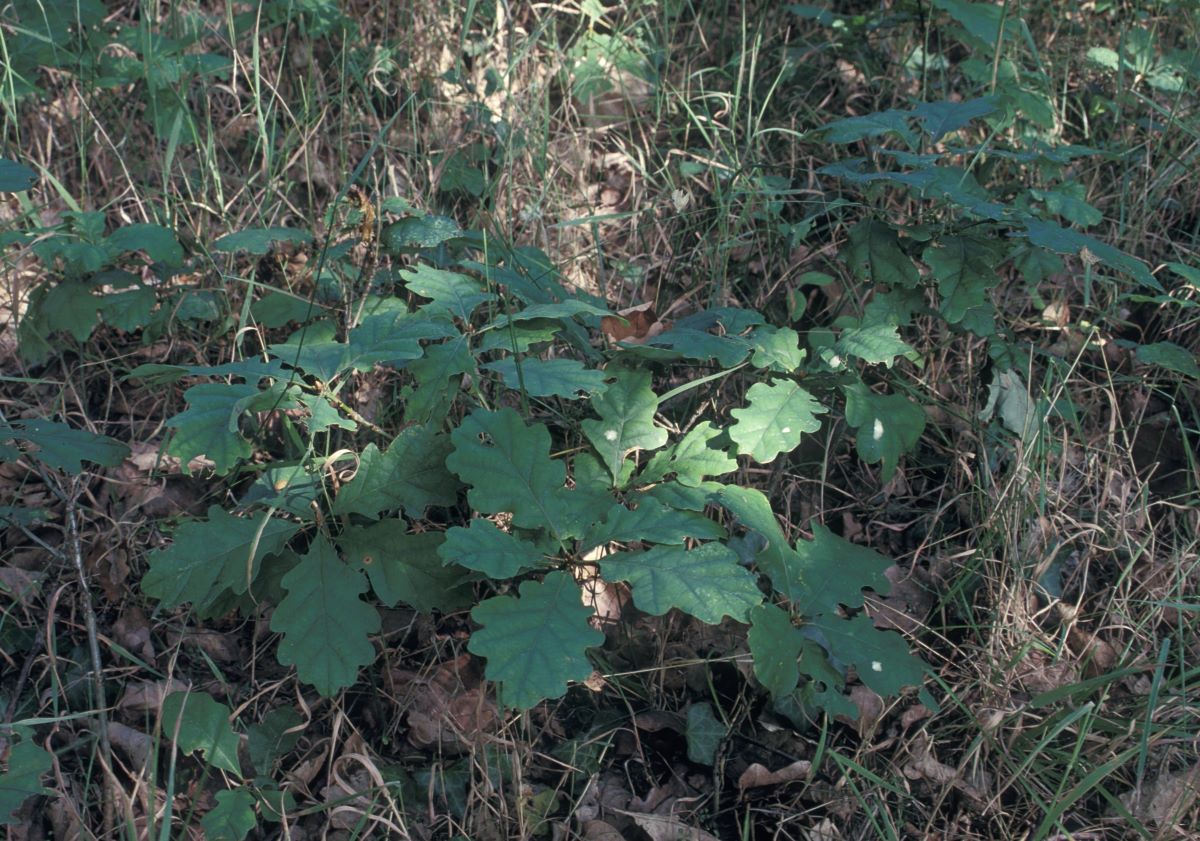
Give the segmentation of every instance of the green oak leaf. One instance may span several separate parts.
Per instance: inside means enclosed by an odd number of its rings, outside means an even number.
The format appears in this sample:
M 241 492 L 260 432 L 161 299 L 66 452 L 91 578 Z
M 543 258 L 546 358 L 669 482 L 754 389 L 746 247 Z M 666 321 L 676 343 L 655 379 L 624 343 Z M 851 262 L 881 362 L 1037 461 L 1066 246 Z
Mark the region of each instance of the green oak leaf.
M 615 315 L 603 307 L 578 299 L 570 299 L 562 302 L 533 304 L 513 313 L 499 316 L 484 329 L 489 330 L 506 328 L 510 323 L 514 324 L 542 319 L 551 319 L 562 320 L 581 315 L 596 316 L 610 316 Z
M 409 533 L 407 524 L 401 519 L 390 519 L 366 527 L 352 526 L 344 529 L 337 541 L 351 566 L 366 572 L 375 593 L 382 602 L 391 608 L 402 602 L 424 613 L 457 609 L 471 602 L 472 592 L 463 569 L 444 563 L 439 551 L 446 535 L 438 532 Z
M 471 350 L 468 336 L 458 335 L 448 341 L 427 347 L 423 357 L 408 364 L 406 369 L 415 379 L 416 385 L 403 394 L 405 423 L 425 424 L 435 419 L 439 420 L 447 415 L 460 387 L 462 375 L 474 371 L 476 362 Z
M 992 241 L 978 237 L 956 235 L 943 238 L 923 251 L 922 258 L 929 266 L 937 282 L 941 303 L 941 312 L 948 322 L 955 324 L 961 322 L 969 310 L 987 304 L 987 292 L 1000 282 L 995 268 L 1003 259 L 1000 249 Z
M 37 173 L 31 168 L 12 160 L 0 158 L 0 192 L 22 192 L 30 189 L 37 179 Z M 0 817 L 4 817 L 1 812 Z
M 400 275 L 405 280 L 408 290 L 432 302 L 421 307 L 421 312 L 444 312 L 465 322 L 479 305 L 495 298 L 493 293 L 485 291 L 480 282 L 463 274 L 434 268 L 425 264 L 419 264 L 413 268 L 401 270 Z
M 1092 236 L 1028 216 L 1021 219 L 1029 237 L 1030 242 L 1059 254 L 1074 254 L 1083 259 L 1085 252 L 1100 263 L 1131 277 L 1143 285 L 1160 292 L 1165 291 L 1144 262 Z
M 231 710 L 204 692 L 173 692 L 162 701 L 162 723 L 164 735 L 173 740 L 183 753 L 189 754 L 200 751 L 209 764 L 240 777 L 241 771 L 237 756 L 239 739 L 230 722 Z
M 907 686 L 921 686 L 927 671 L 922 661 L 910 652 L 901 634 L 876 628 L 869 617 L 861 613 L 849 619 L 831 615 L 815 618 L 811 624 L 823 635 L 832 655 L 840 661 L 854 666 L 861 681 L 880 695 L 896 695 Z
M 728 734 L 728 727 L 716 717 L 710 704 L 706 702 L 692 703 L 688 709 L 687 717 L 686 736 L 688 748 L 688 757 L 691 762 L 710 766 L 714 764 L 719 746 Z
M 340 488 L 332 506 L 335 515 L 355 513 L 375 519 L 381 512 L 402 509 L 411 517 L 421 517 L 429 506 L 451 506 L 457 499 L 458 483 L 446 467 L 446 459 L 452 449 L 451 439 L 431 426 L 414 426 L 402 430 L 382 454 L 373 442 L 367 445 L 360 454 L 359 466 L 354 478 Z
M 668 432 L 653 423 L 659 400 L 650 387 L 650 373 L 646 371 L 622 371 L 616 374 L 616 381 L 601 394 L 592 397 L 591 403 L 600 420 L 588 419 L 582 422 L 583 431 L 614 479 L 619 478 L 625 456 L 633 450 L 655 450 L 667 442 Z
M 392 254 L 401 254 L 423 248 L 433 248 L 449 240 L 462 236 L 463 232 L 456 222 L 445 216 L 429 215 L 427 216 L 408 216 L 386 226 L 381 232 L 380 241 L 385 250 Z
M 257 801 L 250 789 L 245 787 L 233 789 L 220 791 L 215 794 L 217 804 L 199 821 L 207 841 L 241 841 L 258 825 L 253 807 Z
M 525 358 L 518 363 L 510 358 L 486 364 L 482 368 L 498 373 L 508 388 L 523 391 L 533 397 L 560 396 L 569 399 L 576 399 L 582 394 L 593 394 L 601 392 L 606 388 L 605 375 L 602 371 L 587 368 L 575 359 L 557 359 L 543 360 L 535 358 Z
M 944 100 L 919 104 L 913 110 L 913 115 L 922 125 L 922 129 L 929 135 L 933 143 L 940 141 L 945 135 L 958 129 L 976 119 L 987 116 L 1000 109 L 999 97 L 988 96 L 956 102 Z
M 679 442 L 653 455 L 637 479 L 641 485 L 662 482 L 669 475 L 674 473 L 677 483 L 693 487 L 699 487 L 707 477 L 723 475 L 737 469 L 737 461 L 728 451 L 730 447 L 711 446 L 715 440 L 725 434 L 725 430 L 709 422 L 702 422 L 687 433 Z
M 88 284 L 71 281 L 63 281 L 53 285 L 47 292 L 37 311 L 45 319 L 48 332 L 64 331 L 70 333 L 78 342 L 84 342 L 89 338 L 97 320 L 97 313 L 101 305 L 101 298 L 92 295 Z
M 1171 371 L 1193 377 L 1200 377 L 1200 365 L 1197 364 L 1196 355 L 1179 345 L 1168 341 L 1136 346 L 1135 357 L 1139 363 L 1156 365 Z
M 916 266 L 900 247 L 896 231 L 885 223 L 872 219 L 864 219 L 849 231 L 849 242 L 841 255 L 856 276 L 874 283 L 915 289 L 920 283 L 920 275 Z
M 604 523 L 593 525 L 582 540 L 582 550 L 586 552 L 592 548 L 610 542 L 626 543 L 636 541 L 664 544 L 683 544 L 686 538 L 703 539 L 719 539 L 725 537 L 725 530 L 716 522 L 696 512 L 671 508 L 651 496 L 641 500 L 634 510 L 620 504 L 613 505 L 605 516 Z
M 806 591 L 800 569 L 800 560 L 798 554 L 788 543 L 766 496 L 757 489 L 731 485 L 718 487 L 711 495 L 711 499 L 729 511 L 741 525 L 762 537 L 767 544 L 759 553 L 757 560 L 758 568 L 770 578 L 774 588 L 793 601 L 803 596 Z
M 672 608 L 676 608 L 709 624 L 719 624 L 725 615 L 746 622 L 749 610 L 762 602 L 763 596 L 752 573 L 740 565 L 737 554 L 723 543 L 711 542 L 690 550 L 680 546 L 657 546 L 645 552 L 616 554 L 600 559 L 601 575 L 606 581 L 627 581 L 632 589 L 634 602 L 638 608 L 654 615 L 662 615 Z
M 145 223 L 137 223 L 123 226 L 114 231 L 105 241 L 105 247 L 115 256 L 127 252 L 144 251 L 152 261 L 162 263 L 171 268 L 179 268 L 184 262 L 184 251 L 174 231 L 160 225 Z
M 41 778 L 51 770 L 53 756 L 29 737 L 25 737 L 11 746 L 8 756 L 7 770 L 0 775 L 0 826 L 19 823 L 12 815 L 30 797 L 43 794 L 46 790 L 41 783 Z
M 550 458 L 550 433 L 542 423 L 527 425 L 511 407 L 496 411 L 474 410 L 451 434 L 454 447 L 445 464 L 470 486 L 467 498 L 476 510 L 486 513 L 511 512 L 514 525 L 521 528 L 548 529 L 561 538 L 574 535 L 579 527 L 579 513 L 571 509 L 570 496 L 565 488 L 566 468 L 562 461 Z
M 268 516 L 266 511 L 251 517 L 234 517 L 215 504 L 208 509 L 208 521 L 188 521 L 176 528 L 171 546 L 151 553 L 148 557 L 149 569 L 140 583 L 144 592 L 170 608 L 189 601 L 202 611 L 226 588 L 238 594 L 244 593 L 256 577 L 263 557 L 282 551 L 291 537 L 298 531 L 300 525 Z
M 915 148 L 917 144 L 916 133 L 908 126 L 908 119 L 913 115 L 908 112 L 894 109 L 834 121 L 826 124 L 816 131 L 826 143 L 845 144 L 889 134 L 893 134 L 903 139 L 910 148 Z
M 281 227 L 253 228 L 225 235 L 213 243 L 213 250 L 225 253 L 244 251 L 254 255 L 266 255 L 276 242 L 287 242 L 306 244 L 312 241 L 312 234 L 304 230 Z
M 753 669 L 756 677 L 770 693 L 773 698 L 780 698 L 795 690 L 799 678 L 798 660 L 804 640 L 802 633 L 793 625 L 789 613 L 774 604 L 765 603 L 751 609 L 748 642 L 753 658 Z
M 118 466 L 130 453 L 129 447 L 109 437 L 75 429 L 64 423 L 38 419 L 21 419 L 13 425 L 0 423 L 0 439 L 13 438 L 37 445 L 35 456 L 41 462 L 74 475 L 82 473 L 84 460 L 105 466 Z
M 189 473 L 188 463 L 197 456 L 206 456 L 214 463 L 214 471 L 218 476 L 228 474 L 241 460 L 247 459 L 253 452 L 251 444 L 239 431 L 238 420 L 243 410 L 243 401 L 257 397 L 259 390 L 258 385 L 248 384 L 202 383 L 187 389 L 183 395 L 189 407 L 166 421 L 166 425 L 176 430 L 165 449 L 167 453 L 181 459 L 183 472 Z
M 825 649 L 813 639 L 804 638 L 800 649 L 799 672 L 806 677 L 794 692 L 773 698 L 775 711 L 790 719 L 799 727 L 804 727 L 812 724 L 815 709 L 823 710 L 829 717 L 843 716 L 849 720 L 856 720 L 859 715 L 858 708 L 844 692 L 846 676 L 829 662 L 829 656 Z
M 868 464 L 882 463 L 881 480 L 886 483 L 894 475 L 900 456 L 914 448 L 924 430 L 926 419 L 925 411 L 901 395 L 877 395 L 861 383 L 843 388 L 846 399 L 846 422 L 857 430 L 856 445 L 860 457 Z
M 729 434 L 741 454 L 748 454 L 761 463 L 770 463 L 782 452 L 789 452 L 799 445 L 803 433 L 815 431 L 821 427 L 816 415 L 828 411 L 811 394 L 791 380 L 777 380 L 770 383 L 758 382 L 747 391 L 748 406 L 730 412 L 736 421 L 729 429 Z
M 157 296 L 153 288 L 140 287 L 135 289 L 103 296 L 100 302 L 100 312 L 106 323 L 121 330 L 132 332 L 145 326 L 150 320 L 157 301 Z
M 835 354 L 856 358 L 871 364 L 883 364 L 889 368 L 897 357 L 912 353 L 913 349 L 899 338 L 897 327 L 893 324 L 876 322 L 866 322 L 860 326 L 844 330 L 833 348 Z
M 375 650 L 368 636 L 380 629 L 380 613 L 358 597 L 368 588 L 364 576 L 341 561 L 326 538 L 318 536 L 296 566 L 284 576 L 282 584 L 287 593 L 272 615 L 270 628 L 283 635 L 276 655 L 282 665 L 295 665 L 300 679 L 314 686 L 326 698 L 355 682 L 359 668 L 370 663 L 375 658 Z
M 796 370 L 803 362 L 806 352 L 799 345 L 799 333 L 789 328 L 779 328 L 767 325 L 757 327 L 750 338 L 754 351 L 751 361 L 755 367 L 768 369 L 780 373 L 790 373 Z
M 797 582 L 788 596 L 799 613 L 808 618 L 835 613 L 838 605 L 857 608 L 863 605 L 863 588 L 870 588 L 882 595 L 890 591 L 891 584 L 884 572 L 893 562 L 869 548 L 857 545 L 835 534 L 826 527 L 812 523 L 813 540 L 798 540 L 793 557 L 788 561 L 795 565 L 789 578 Z
M 446 539 L 437 550 L 444 563 L 452 563 L 483 573 L 493 580 L 511 578 L 527 570 L 536 568 L 544 563 L 544 557 L 536 546 L 514 535 L 502 531 L 490 520 L 476 518 L 472 520 L 467 528 L 453 527 L 446 532 Z
M 557 571 L 547 574 L 542 581 L 524 581 L 519 588 L 520 598 L 497 596 L 484 601 L 472 610 L 472 618 L 483 627 L 472 634 L 468 647 L 470 651 L 487 659 L 486 676 L 500 684 L 499 698 L 506 705 L 528 710 L 543 699 L 561 697 L 569 682 L 585 680 L 593 670 L 585 651 L 603 643 L 604 635 L 588 623 L 593 610 L 582 604 L 580 587 L 568 572 Z

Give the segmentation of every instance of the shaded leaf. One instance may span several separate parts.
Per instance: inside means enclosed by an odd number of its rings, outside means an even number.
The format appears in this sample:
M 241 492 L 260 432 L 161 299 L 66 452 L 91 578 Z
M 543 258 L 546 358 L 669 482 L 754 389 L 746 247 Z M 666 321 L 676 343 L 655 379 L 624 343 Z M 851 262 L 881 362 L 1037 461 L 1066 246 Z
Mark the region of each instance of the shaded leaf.
M 214 505 L 208 509 L 208 521 L 186 521 L 175 531 L 171 545 L 148 555 L 149 568 L 141 583 L 143 592 L 170 607 L 190 601 L 202 610 L 224 589 L 244 594 L 257 575 L 260 564 L 266 555 L 280 552 L 299 528 L 298 524 L 267 516 L 266 511 L 252 517 L 235 517 Z
M 237 757 L 238 737 L 230 722 L 231 713 L 228 707 L 202 692 L 176 692 L 169 695 L 163 700 L 162 711 L 163 733 L 172 739 L 184 754 L 200 751 L 207 762 L 216 767 L 240 777 L 241 772 Z
M 200 821 L 207 841 L 242 841 L 258 824 L 253 808 L 257 800 L 249 788 L 240 787 L 235 789 L 219 791 L 215 795 L 217 803 Z
M 173 269 L 182 266 L 184 259 L 184 251 L 174 231 L 160 225 L 143 223 L 123 225 L 106 238 L 105 245 L 114 256 L 123 252 L 144 251 L 153 261 L 162 263 Z
M 782 697 L 795 690 L 799 677 L 798 659 L 804 639 L 800 631 L 793 626 L 790 615 L 778 606 L 764 602 L 750 611 L 751 626 L 747 637 L 753 660 L 754 674 L 775 699 Z
M 64 423 L 38 419 L 23 419 L 12 425 L 0 423 L 0 438 L 13 438 L 35 444 L 37 449 L 34 457 L 50 466 L 77 476 L 83 469 L 83 460 L 110 467 L 119 465 L 129 454 L 129 447 L 109 437 L 75 429 Z
M 166 421 L 166 425 L 176 430 L 166 448 L 166 452 L 181 459 L 184 472 L 188 472 L 188 463 L 197 456 L 205 455 L 213 462 L 216 475 L 224 475 L 253 453 L 251 443 L 240 433 L 237 421 L 243 410 L 242 402 L 259 394 L 258 385 L 248 384 L 202 383 L 185 390 L 184 397 L 188 404 L 185 410 Z
M 51 770 L 53 756 L 27 736 L 11 746 L 8 755 L 7 770 L 0 775 L 0 825 L 19 823 L 12 815 L 30 797 L 43 794 L 46 790 L 41 783 L 41 778 Z
M 454 450 L 446 460 L 447 466 L 469 485 L 468 499 L 476 510 L 486 513 L 511 512 L 515 526 L 532 529 L 547 528 L 561 538 L 575 531 L 579 524 L 569 505 L 565 487 L 566 469 L 564 463 L 549 456 L 551 442 L 548 429 L 539 422 L 529 427 L 513 409 L 504 408 L 497 411 L 475 410 L 451 434 Z
M 472 634 L 468 647 L 470 651 L 487 659 L 486 673 L 488 678 L 500 683 L 500 698 L 505 705 L 528 709 L 544 699 L 561 697 L 569 682 L 585 680 L 591 673 L 592 667 L 585 650 L 603 644 L 604 634 L 591 627 L 588 621 L 592 611 L 582 603 L 580 587 L 568 572 L 550 572 L 542 581 L 524 581 L 519 588 L 520 598 L 500 596 L 485 600 L 472 611 L 472 617 L 483 627 Z
M 654 615 L 662 615 L 673 607 L 710 624 L 717 624 L 726 616 L 745 622 L 750 609 L 762 602 L 763 597 L 754 575 L 740 565 L 738 557 L 730 548 L 719 542 L 710 542 L 690 550 L 677 546 L 657 546 L 647 552 L 615 554 L 600 560 L 602 578 L 609 581 L 627 581 L 632 589 L 634 602 L 638 608 Z
M 961 322 L 969 310 L 987 304 L 987 292 L 1000 282 L 995 268 L 1003 258 L 995 242 L 977 237 L 955 235 L 946 237 L 925 249 L 921 257 L 929 266 L 937 282 L 943 316 L 952 324 Z
M 463 569 L 444 563 L 439 551 L 446 535 L 437 532 L 409 533 L 407 524 L 401 519 L 389 519 L 367 527 L 353 526 L 345 529 L 338 537 L 338 544 L 352 566 L 366 572 L 376 596 L 386 605 L 392 607 L 403 602 L 423 613 L 456 609 L 471 603 L 472 592 Z
M 604 371 L 586 368 L 580 361 L 569 359 L 557 359 L 543 360 L 535 358 L 524 358 L 519 364 L 513 359 L 509 358 L 482 365 L 484 369 L 494 371 L 500 375 L 508 388 L 515 390 L 524 390 L 528 395 L 536 397 L 559 396 L 569 399 L 576 399 L 581 395 L 598 393 L 606 388 Z
M 870 548 L 857 545 L 835 534 L 826 527 L 812 523 L 813 540 L 798 540 L 793 555 L 785 560 L 792 567 L 789 579 L 793 582 L 789 597 L 797 611 L 807 618 L 835 613 L 838 605 L 856 608 L 863 606 L 863 588 L 871 588 L 877 593 L 886 594 L 892 586 L 884 571 L 893 563 Z
M 593 397 L 591 403 L 593 410 L 600 416 L 600 420 L 590 419 L 582 421 L 582 429 L 614 479 L 619 478 L 625 456 L 632 451 L 641 449 L 654 450 L 666 443 L 668 432 L 653 423 L 659 400 L 650 387 L 650 373 L 646 371 L 632 372 L 622 371 L 617 374 L 615 382 L 601 394 Z
M 1137 359 L 1140 363 L 1157 365 L 1171 371 L 1193 377 L 1200 377 L 1200 367 L 1197 363 L 1195 354 L 1172 342 L 1159 342 L 1151 344 L 1138 346 L 1135 353 Z
M 729 733 L 725 724 L 716 718 L 709 702 L 692 703 L 688 708 L 686 734 L 688 749 L 688 759 L 692 762 L 710 766 L 714 764 L 719 746 Z
M 861 116 L 846 118 L 829 123 L 817 130 L 825 142 L 837 144 L 844 144 L 891 134 L 898 136 L 911 148 L 915 148 L 917 144 L 917 137 L 908 124 L 911 113 L 898 110 L 888 110 Z
M 926 420 L 925 411 L 901 395 L 877 395 L 860 383 L 843 388 L 846 399 L 846 422 L 857 430 L 856 447 L 861 458 L 868 464 L 882 463 L 881 481 L 887 483 L 894 475 L 900 456 L 914 448 L 924 430 Z
M 840 255 L 857 277 L 879 284 L 909 288 L 916 288 L 920 283 L 920 276 L 916 266 L 900 247 L 897 233 L 891 226 L 873 219 L 864 219 L 850 230 L 848 244 Z
M 0 192 L 21 192 L 30 189 L 37 180 L 37 173 L 29 167 L 11 160 L 0 158 Z
M 483 573 L 494 580 L 514 577 L 524 571 L 536 568 L 544 563 L 544 557 L 535 545 L 514 535 L 501 531 L 492 521 L 477 518 L 472 520 L 467 528 L 453 527 L 446 532 L 446 540 L 438 549 L 438 553 L 445 563 L 454 563 Z
M 583 551 L 608 542 L 623 542 L 640 541 L 663 544 L 682 544 L 687 538 L 702 539 L 717 539 L 725 537 L 725 530 L 716 522 L 700 514 L 691 511 L 669 508 L 653 497 L 643 498 L 634 510 L 620 504 L 613 505 L 606 515 L 603 524 L 595 525 L 588 531 L 582 542 Z
M 913 110 L 913 114 L 922 125 L 923 130 L 930 135 L 932 143 L 940 141 L 945 135 L 958 129 L 976 119 L 995 113 L 1000 107 L 997 98 L 991 96 L 955 102 L 945 100 L 919 104 Z
M 277 651 L 280 664 L 296 666 L 299 678 L 313 685 L 323 696 L 330 696 L 355 682 L 359 668 L 374 660 L 375 651 L 368 635 L 379 631 L 380 621 L 378 611 L 358 598 L 367 588 L 367 579 L 341 561 L 326 538 L 318 536 L 296 566 L 284 576 L 282 584 L 288 595 L 278 604 L 271 620 L 271 630 L 284 634 Z
M 452 449 L 451 438 L 430 426 L 413 426 L 402 430 L 382 454 L 373 442 L 361 452 L 358 469 L 353 478 L 339 489 L 332 508 L 334 514 L 358 513 L 376 519 L 381 512 L 403 509 L 408 516 L 415 518 L 422 516 L 428 507 L 452 505 L 457 499 L 458 484 L 446 466 L 446 460 Z
M 832 654 L 840 661 L 854 666 L 861 682 L 881 695 L 896 695 L 907 686 L 921 686 L 927 671 L 922 661 L 910 652 L 904 638 L 898 633 L 877 629 L 866 615 L 861 613 L 849 619 L 829 615 L 813 619 L 813 625 L 824 637 Z
M 276 242 L 287 242 L 306 244 L 312 242 L 312 234 L 308 231 L 283 227 L 272 227 L 270 228 L 253 228 L 225 235 L 214 242 L 212 247 L 214 251 L 229 253 L 244 251 L 254 255 L 266 255 Z

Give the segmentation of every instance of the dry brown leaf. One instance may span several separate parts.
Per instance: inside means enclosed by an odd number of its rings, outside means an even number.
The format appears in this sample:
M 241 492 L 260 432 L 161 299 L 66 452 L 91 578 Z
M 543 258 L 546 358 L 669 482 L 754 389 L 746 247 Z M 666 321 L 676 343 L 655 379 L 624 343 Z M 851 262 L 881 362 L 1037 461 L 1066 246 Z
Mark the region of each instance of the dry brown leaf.
M 828 818 L 824 818 L 814 827 L 807 830 L 805 834 L 806 841 L 840 841 L 841 837 L 840 833 L 833 821 Z
M 1152 823 L 1161 828 L 1176 827 L 1182 830 L 1189 825 L 1184 819 L 1195 804 L 1200 793 L 1200 762 L 1183 772 L 1162 774 L 1140 792 L 1136 788 L 1118 797 L 1123 805 L 1142 822 Z M 1196 829 L 1194 822 L 1190 828 Z
M 154 663 L 156 655 L 151 636 L 149 622 L 143 610 L 134 604 L 125 608 L 112 627 L 112 633 L 115 640 L 121 645 L 150 664 Z
M 171 693 L 187 691 L 189 685 L 178 679 L 169 680 L 132 682 L 126 685 L 122 694 L 116 705 L 118 710 L 129 712 L 138 712 L 157 711 L 161 706 L 164 698 Z
M 886 595 L 867 594 L 865 604 L 875 626 L 881 629 L 895 629 L 907 634 L 918 634 L 924 627 L 924 622 L 934 604 L 932 584 L 923 570 L 903 570 L 896 566 L 890 566 L 883 571 L 893 586 Z
M 30 571 L 12 566 L 0 567 L 0 590 L 8 597 L 13 599 L 24 607 L 31 607 L 39 591 L 41 580 L 45 577 L 45 573 Z
M 769 786 L 779 785 L 805 779 L 811 774 L 811 762 L 804 760 L 799 760 L 776 771 L 771 771 L 764 765 L 757 763 L 751 764 L 740 776 L 738 780 L 739 791 L 743 793 L 748 789 Z
M 697 827 L 688 826 L 675 816 L 632 812 L 627 812 L 637 826 L 654 841 L 720 841 L 716 837 Z
M 1052 663 L 1047 655 L 1037 650 L 1030 653 L 1016 665 L 1014 677 L 1026 691 L 1035 694 L 1047 692 L 1078 681 L 1079 677 L 1076 664 L 1064 659 Z
M 108 725 L 111 744 L 124 754 L 133 770 L 139 770 L 145 768 L 153 744 L 151 737 L 141 730 L 111 720 Z
M 617 829 L 607 822 L 599 820 L 590 820 L 582 823 L 582 837 L 587 841 L 624 841 L 624 837 Z
M 639 305 L 623 309 L 618 311 L 619 318 L 615 316 L 604 316 L 601 320 L 601 329 L 610 341 L 634 344 L 641 344 L 658 335 L 666 329 L 667 323 L 660 321 L 651 302 Z

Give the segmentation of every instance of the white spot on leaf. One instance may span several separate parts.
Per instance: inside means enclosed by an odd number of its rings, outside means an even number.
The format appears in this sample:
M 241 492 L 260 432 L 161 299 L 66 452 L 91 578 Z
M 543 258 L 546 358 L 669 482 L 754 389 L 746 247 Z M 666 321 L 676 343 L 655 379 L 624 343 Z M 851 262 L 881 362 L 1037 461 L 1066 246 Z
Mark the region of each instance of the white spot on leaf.
M 604 437 L 606 441 L 611 442 L 617 441 L 618 434 L 615 430 L 611 429 L 604 432 Z
M 884 427 L 882 421 L 877 418 L 874 420 L 873 431 L 873 439 L 877 441 L 881 440 L 884 434 Z
M 781 433 L 786 434 L 787 434 L 791 432 L 791 428 L 786 426 L 781 429 Z
M 871 666 L 872 670 L 876 672 L 883 672 L 883 666 L 881 662 L 876 660 L 877 661 L 872 661 Z

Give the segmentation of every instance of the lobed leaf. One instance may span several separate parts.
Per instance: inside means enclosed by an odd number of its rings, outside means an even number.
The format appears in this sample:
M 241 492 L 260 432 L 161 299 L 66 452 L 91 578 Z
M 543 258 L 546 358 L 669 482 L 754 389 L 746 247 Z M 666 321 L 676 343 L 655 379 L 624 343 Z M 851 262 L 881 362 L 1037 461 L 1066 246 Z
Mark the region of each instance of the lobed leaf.
M 815 415 L 828 411 L 809 393 L 792 380 L 777 380 L 770 383 L 755 383 L 747 393 L 748 406 L 730 411 L 736 421 L 728 430 L 740 453 L 748 454 L 761 463 L 770 463 L 781 453 L 790 452 L 798 446 L 804 433 L 816 431 L 821 423 Z
M 650 386 L 650 373 L 646 371 L 619 371 L 615 381 L 604 392 L 592 398 L 591 405 L 600 418 L 584 420 L 582 426 L 584 433 L 615 480 L 619 479 L 625 455 L 634 450 L 655 450 L 667 442 L 668 432 L 654 424 L 654 417 L 659 401 Z
M 314 686 L 323 696 L 331 696 L 356 681 L 358 669 L 374 660 L 375 650 L 368 636 L 380 629 L 380 618 L 377 610 L 358 598 L 368 587 L 363 575 L 342 562 L 326 538 L 318 535 L 297 566 L 284 576 L 282 584 L 287 593 L 272 615 L 270 628 L 284 635 L 278 647 L 278 661 L 284 665 L 295 665 L 300 679 Z
M 473 619 L 483 627 L 472 634 L 468 647 L 470 651 L 487 659 L 486 676 L 500 684 L 499 697 L 505 705 L 528 710 L 543 699 L 561 697 L 569 682 L 585 680 L 593 670 L 585 651 L 603 643 L 603 633 L 591 627 L 588 620 L 593 612 L 582 603 L 580 588 L 568 572 L 556 571 L 547 574 L 542 581 L 524 581 L 519 588 L 520 598 L 497 596 L 480 603 L 472 612 Z
M 755 576 L 741 565 L 735 552 L 723 543 L 709 542 L 690 550 L 677 546 L 658 546 L 646 552 L 617 554 L 605 557 L 600 562 L 602 577 L 610 581 L 627 581 L 632 589 L 634 602 L 638 608 L 654 615 L 662 615 L 674 607 L 709 624 L 719 624 L 724 616 L 745 622 L 750 610 L 764 600 Z

